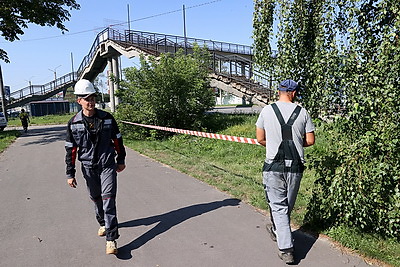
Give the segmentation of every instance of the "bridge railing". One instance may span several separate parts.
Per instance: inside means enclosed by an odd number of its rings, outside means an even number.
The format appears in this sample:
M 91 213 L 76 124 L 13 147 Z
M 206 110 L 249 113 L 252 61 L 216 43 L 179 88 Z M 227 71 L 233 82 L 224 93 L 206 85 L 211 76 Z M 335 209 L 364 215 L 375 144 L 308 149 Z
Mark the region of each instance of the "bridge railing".
M 142 47 L 151 48 L 158 50 L 163 47 L 165 53 L 168 46 L 177 48 L 193 48 L 195 43 L 202 47 L 205 46 L 211 51 L 215 51 L 248 55 L 253 55 L 253 50 L 251 46 L 229 43 L 209 40 L 194 38 L 163 34 L 130 30 L 126 30 L 122 33 L 112 28 L 106 28 L 97 35 L 89 51 L 82 61 L 77 71 L 79 76 L 83 72 L 84 68 L 88 66 L 94 57 L 99 46 L 103 42 L 110 40 L 135 44 Z
M 270 92 L 272 88 L 276 85 L 276 82 L 272 76 L 273 75 L 267 75 L 257 70 L 255 64 L 251 61 L 245 58 L 238 55 L 223 55 L 216 53 L 212 53 L 212 70 L 217 74 L 221 74 L 229 77 L 241 83 L 246 85 L 250 89 L 252 89 L 261 93 Z
M 96 53 L 97 49 L 99 49 L 100 44 L 103 42 L 108 41 L 111 29 L 112 28 L 107 28 L 105 29 L 99 33 L 97 35 L 90 49 L 88 54 L 84 57 L 77 71 L 78 76 L 79 78 L 83 71 L 87 66 L 88 66 L 94 57 Z
M 58 78 L 57 79 L 43 85 L 34 85 L 28 86 L 17 91 L 11 93 L 10 96 L 10 103 L 32 96 L 37 95 L 44 95 L 53 91 L 63 86 L 68 83 L 70 83 L 76 80 L 77 78 L 77 74 L 76 72 L 72 72 L 70 73 L 65 75 Z
M 124 35 L 118 35 L 124 39 L 119 41 L 132 42 L 138 44 L 144 44 L 148 46 L 154 45 L 155 46 L 176 46 L 182 48 L 193 48 L 194 44 L 197 44 L 202 47 L 207 47 L 207 49 L 211 51 L 215 51 L 249 55 L 253 55 L 253 50 L 251 46 L 208 40 L 203 39 L 178 36 L 147 32 L 138 31 L 130 30 L 126 30 Z

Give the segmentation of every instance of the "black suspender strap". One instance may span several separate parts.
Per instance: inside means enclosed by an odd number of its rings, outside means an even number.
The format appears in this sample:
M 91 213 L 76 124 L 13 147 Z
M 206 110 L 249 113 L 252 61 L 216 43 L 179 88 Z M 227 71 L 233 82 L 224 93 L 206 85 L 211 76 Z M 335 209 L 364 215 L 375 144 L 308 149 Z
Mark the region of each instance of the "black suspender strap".
M 280 122 L 281 126 L 285 124 L 286 124 L 280 111 L 276 104 L 277 103 L 275 103 L 271 104 L 271 105 L 277 117 L 279 122 Z
M 300 106 L 296 106 L 296 107 L 289 119 L 287 123 L 287 124 L 292 126 L 294 122 L 297 118 L 299 115 L 301 111 L 301 107 Z
M 290 117 L 287 123 L 286 124 L 281 113 L 276 103 L 274 103 L 272 104 L 271 105 L 281 125 L 287 124 L 291 126 L 297 118 L 300 113 L 301 109 L 301 107 L 297 105 Z
M 289 118 L 288 122 L 286 124 L 281 113 L 276 103 L 271 104 L 271 105 L 277 117 L 280 124 L 281 124 L 282 134 L 282 139 L 285 140 L 292 140 L 292 131 L 291 127 L 299 115 L 301 110 L 301 108 L 300 106 L 296 106 L 296 107 Z

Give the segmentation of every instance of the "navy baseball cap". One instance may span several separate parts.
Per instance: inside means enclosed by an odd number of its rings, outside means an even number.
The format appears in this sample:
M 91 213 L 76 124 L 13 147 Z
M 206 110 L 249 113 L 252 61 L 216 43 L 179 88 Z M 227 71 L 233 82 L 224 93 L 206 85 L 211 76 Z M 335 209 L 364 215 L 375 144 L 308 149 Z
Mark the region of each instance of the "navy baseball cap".
M 294 81 L 289 79 L 280 83 L 279 88 L 280 91 L 287 91 L 289 92 L 298 90 L 298 84 Z

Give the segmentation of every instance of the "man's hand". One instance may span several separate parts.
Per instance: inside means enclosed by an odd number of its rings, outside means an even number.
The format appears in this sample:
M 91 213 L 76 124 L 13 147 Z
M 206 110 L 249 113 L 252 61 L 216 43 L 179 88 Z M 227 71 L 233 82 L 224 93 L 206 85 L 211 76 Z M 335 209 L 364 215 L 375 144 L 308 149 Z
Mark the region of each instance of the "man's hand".
M 76 179 L 74 178 L 69 178 L 67 181 L 68 185 L 73 188 L 76 188 L 77 184 Z
M 257 142 L 261 145 L 265 147 L 266 145 L 266 137 L 265 130 L 260 128 L 256 127 L 256 134 Z
M 124 164 L 117 164 L 116 172 L 117 170 L 117 172 L 121 172 L 125 169 L 126 165 Z

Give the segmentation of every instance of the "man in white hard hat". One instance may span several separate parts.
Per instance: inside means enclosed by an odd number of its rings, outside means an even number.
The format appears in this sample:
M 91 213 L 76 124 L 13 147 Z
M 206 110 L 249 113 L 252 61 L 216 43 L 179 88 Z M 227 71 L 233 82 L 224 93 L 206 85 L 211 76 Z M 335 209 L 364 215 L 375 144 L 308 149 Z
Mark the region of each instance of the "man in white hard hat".
M 116 210 L 117 172 L 122 172 L 125 168 L 125 158 L 126 154 L 121 135 L 114 117 L 109 113 L 95 108 L 96 91 L 90 81 L 83 79 L 76 83 L 74 89 L 74 93 L 77 97 L 77 101 L 82 108 L 68 123 L 65 146 L 66 152 L 66 172 L 68 185 L 74 188 L 78 185 L 74 176 L 76 171 L 75 164 L 76 157 L 81 163 L 81 170 L 86 183 L 90 198 L 95 203 L 95 208 L 96 218 L 100 226 L 98 233 L 99 236 L 106 236 L 106 254 L 118 254 L 116 240 L 119 236 Z

